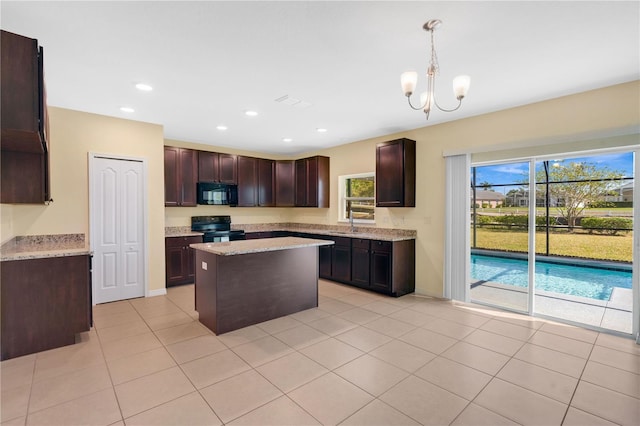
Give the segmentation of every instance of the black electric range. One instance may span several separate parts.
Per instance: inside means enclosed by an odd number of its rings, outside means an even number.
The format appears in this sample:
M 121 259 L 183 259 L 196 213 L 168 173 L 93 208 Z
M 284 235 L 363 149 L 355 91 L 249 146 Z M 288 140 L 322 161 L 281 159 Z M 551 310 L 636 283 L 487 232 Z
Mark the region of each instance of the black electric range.
M 191 218 L 191 230 L 195 232 L 200 232 L 204 233 L 203 242 L 214 242 L 242 240 L 246 239 L 244 230 L 231 230 L 231 220 L 230 216 L 224 216 L 195 216 Z

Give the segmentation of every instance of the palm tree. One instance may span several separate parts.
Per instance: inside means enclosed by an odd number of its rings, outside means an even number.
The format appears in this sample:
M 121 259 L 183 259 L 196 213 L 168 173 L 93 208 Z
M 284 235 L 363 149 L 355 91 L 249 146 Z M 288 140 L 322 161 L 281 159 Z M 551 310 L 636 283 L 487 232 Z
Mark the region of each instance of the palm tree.
M 492 190 L 493 188 L 491 184 L 487 181 L 483 181 L 477 186 L 485 190 Z

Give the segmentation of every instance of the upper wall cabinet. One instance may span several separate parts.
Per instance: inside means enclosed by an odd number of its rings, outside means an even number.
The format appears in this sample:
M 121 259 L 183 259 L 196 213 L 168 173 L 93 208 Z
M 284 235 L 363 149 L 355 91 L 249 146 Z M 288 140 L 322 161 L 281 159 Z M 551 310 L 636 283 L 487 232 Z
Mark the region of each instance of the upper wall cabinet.
M 258 203 L 258 159 L 256 158 L 243 156 L 237 156 L 238 170 L 238 207 L 255 207 Z
M 18 151 L 40 153 L 47 151 L 47 137 L 46 102 L 43 74 L 43 48 L 39 47 L 37 40 L 10 33 L 5 31 L 1 31 L 1 87 L 2 93 L 1 102 L 2 150 Z
M 330 178 L 329 169 L 329 157 L 318 156 L 295 160 L 295 207 L 308 207 L 329 208 L 329 182 Z
M 231 184 L 237 184 L 237 159 L 236 155 L 202 151 L 198 151 L 198 181 L 203 182 L 215 182 Z
M 416 142 L 412 140 L 404 138 L 378 144 L 376 150 L 376 207 L 415 207 L 416 163 Z
M 48 128 L 45 91 L 43 75 L 43 50 L 35 39 L 28 38 L 1 30 L 0 34 L 1 44 L 0 80 L 1 104 L 0 114 L 1 130 L 0 147 L 2 151 L 0 168 L 1 174 L 0 203 L 15 203 L 38 204 L 50 201 Z
M 178 206 L 189 207 L 196 206 L 197 200 L 196 187 L 198 175 L 198 164 L 197 151 L 187 149 L 164 146 L 165 185 L 165 206 Z
M 274 160 L 165 146 L 165 206 L 197 206 L 197 182 L 215 182 L 237 185 L 239 207 L 308 207 L 329 208 L 330 157 L 317 156 L 295 160 Z
M 293 207 L 295 204 L 294 196 L 295 178 L 295 162 L 292 160 L 279 160 L 275 162 L 275 202 L 277 207 Z
M 258 206 L 271 207 L 276 205 L 275 200 L 275 161 L 267 159 L 258 159 Z

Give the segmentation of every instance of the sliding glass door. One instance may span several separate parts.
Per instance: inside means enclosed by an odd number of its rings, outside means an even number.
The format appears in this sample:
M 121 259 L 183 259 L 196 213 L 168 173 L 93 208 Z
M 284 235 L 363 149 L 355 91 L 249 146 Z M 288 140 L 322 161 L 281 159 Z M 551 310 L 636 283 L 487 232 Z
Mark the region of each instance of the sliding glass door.
M 471 248 L 470 293 L 472 301 L 624 333 L 632 333 L 633 293 L 632 289 L 634 168 L 634 152 L 608 153 L 479 165 L 471 167 Z
M 529 286 L 529 262 L 528 258 L 529 234 L 528 212 L 529 208 L 529 162 L 520 162 L 472 167 L 471 174 L 471 227 L 470 292 L 472 300 L 523 312 L 528 312 Z

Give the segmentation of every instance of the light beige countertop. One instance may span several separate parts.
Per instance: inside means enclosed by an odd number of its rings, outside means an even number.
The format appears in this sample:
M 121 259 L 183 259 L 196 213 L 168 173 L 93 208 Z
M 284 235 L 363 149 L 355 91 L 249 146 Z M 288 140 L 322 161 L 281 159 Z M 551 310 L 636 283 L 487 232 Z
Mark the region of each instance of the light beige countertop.
M 231 241 L 227 242 L 205 243 L 191 244 L 191 248 L 204 251 L 218 255 L 227 256 L 283 250 L 308 247 L 328 245 L 335 244 L 331 241 L 292 237 L 282 237 L 280 238 L 275 238 L 248 240 Z
M 415 235 L 411 235 L 396 233 L 392 232 L 395 230 L 384 230 L 388 232 L 372 232 L 356 227 L 353 233 L 348 227 L 339 227 L 342 228 L 346 228 L 344 230 L 318 229 L 300 228 L 290 227 L 285 230 L 292 232 L 297 232 L 333 236 L 353 238 L 387 241 L 396 241 L 411 240 L 416 238 Z
M 283 231 L 296 232 L 312 234 L 366 239 L 388 241 L 399 241 L 416 239 L 418 233 L 414 230 L 384 228 L 380 228 L 368 226 L 355 226 L 352 233 L 349 225 L 332 225 L 312 224 L 290 223 L 273 223 L 269 224 L 232 224 L 232 229 L 243 229 L 245 233 L 256 232 Z
M 12 239 L 0 247 L 0 261 L 26 260 L 31 259 L 85 255 L 90 255 L 92 253 L 88 244 L 85 240 L 84 234 L 60 234 L 56 235 L 19 236 Z
M 197 232 L 191 231 L 191 226 L 181 226 L 177 227 L 165 227 L 165 237 L 181 237 L 200 236 L 205 235 L 201 232 Z
M 416 239 L 417 232 L 413 230 L 382 228 L 360 226 L 356 226 L 352 233 L 349 225 L 327 225 L 311 224 L 289 223 L 268 223 L 266 224 L 231 224 L 232 230 L 243 230 L 247 233 L 255 232 L 284 231 L 323 235 L 386 241 L 399 241 Z M 190 226 L 176 226 L 172 227 L 165 227 L 165 237 L 173 237 L 201 236 L 203 233 L 191 231 Z

